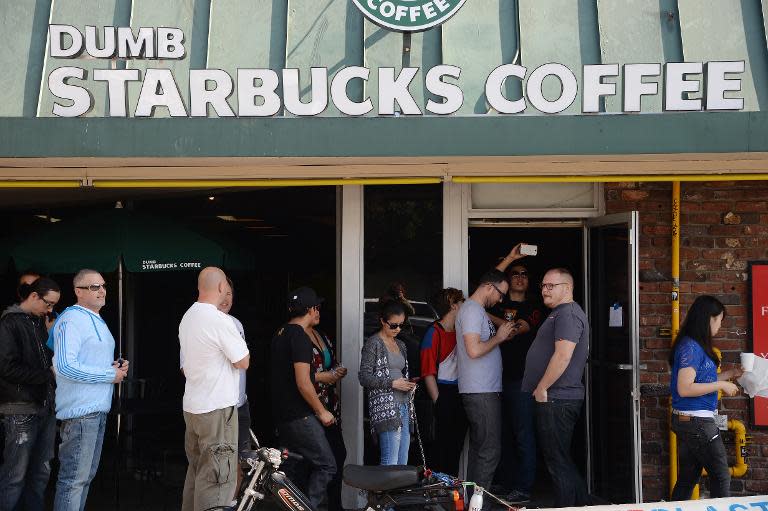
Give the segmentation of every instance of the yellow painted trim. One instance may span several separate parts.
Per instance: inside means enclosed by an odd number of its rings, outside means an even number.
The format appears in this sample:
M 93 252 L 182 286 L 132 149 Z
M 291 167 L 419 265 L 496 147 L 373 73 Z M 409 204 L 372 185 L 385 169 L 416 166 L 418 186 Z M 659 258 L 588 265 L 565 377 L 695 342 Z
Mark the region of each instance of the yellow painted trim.
M 266 179 L 252 180 L 242 179 L 220 180 L 93 180 L 93 187 L 98 188 L 210 188 L 233 187 L 282 187 L 315 186 L 372 185 L 401 185 L 424 184 L 438 184 L 442 182 L 441 178 L 373 178 L 369 179 Z
M 83 185 L 81 181 L 58 181 L 32 180 L 24 181 L 4 180 L 0 180 L 0 188 L 77 188 Z
M 538 176 L 454 176 L 450 179 L 456 183 L 539 183 L 606 182 L 672 182 L 676 181 L 695 182 L 718 181 L 757 181 L 768 180 L 768 173 L 757 174 L 742 173 L 738 174 L 702 174 L 658 175 L 610 175 L 558 176 L 552 175 Z

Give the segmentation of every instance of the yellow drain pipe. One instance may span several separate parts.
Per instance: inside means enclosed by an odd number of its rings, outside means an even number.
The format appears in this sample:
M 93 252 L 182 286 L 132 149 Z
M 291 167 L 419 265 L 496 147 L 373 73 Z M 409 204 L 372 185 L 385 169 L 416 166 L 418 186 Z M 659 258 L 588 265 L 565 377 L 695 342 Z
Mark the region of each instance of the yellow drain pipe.
M 672 184 L 672 261 L 671 268 L 672 286 L 671 303 L 672 307 L 671 314 L 671 342 L 674 342 L 679 330 L 680 318 L 680 281 L 679 277 L 680 273 L 680 182 L 675 180 Z M 671 430 L 671 413 L 672 409 L 670 396 L 670 411 L 669 418 L 670 422 L 669 437 L 669 451 L 670 455 L 669 470 L 669 486 L 670 498 L 678 477 L 678 466 L 676 434 Z

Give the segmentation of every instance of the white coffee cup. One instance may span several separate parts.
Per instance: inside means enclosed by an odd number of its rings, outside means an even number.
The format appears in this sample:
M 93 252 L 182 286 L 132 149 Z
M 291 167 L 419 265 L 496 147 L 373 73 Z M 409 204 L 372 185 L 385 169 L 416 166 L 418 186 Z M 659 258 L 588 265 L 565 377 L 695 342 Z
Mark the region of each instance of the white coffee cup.
M 745 372 L 749 372 L 753 370 L 755 362 L 755 355 L 752 353 L 740 353 L 740 357 L 742 368 Z

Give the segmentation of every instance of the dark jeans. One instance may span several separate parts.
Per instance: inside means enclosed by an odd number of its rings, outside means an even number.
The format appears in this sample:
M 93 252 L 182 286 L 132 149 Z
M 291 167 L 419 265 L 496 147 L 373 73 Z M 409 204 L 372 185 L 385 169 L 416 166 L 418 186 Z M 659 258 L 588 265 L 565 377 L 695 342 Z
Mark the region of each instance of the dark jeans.
M 484 488 L 489 489 L 497 466 L 501 456 L 501 406 L 500 393 L 486 393 L 461 394 L 462 401 L 468 419 L 470 436 L 467 475 L 467 480 L 475 483 Z
M 672 430 L 677 434 L 679 471 L 677 482 L 671 496 L 671 501 L 690 500 L 694 486 L 699 482 L 702 468 L 706 468 L 709 478 L 710 498 L 730 497 L 730 474 L 727 462 L 727 457 L 720 432 L 712 418 L 684 417 L 672 415 Z
M 279 423 L 278 428 L 281 443 L 291 451 L 300 454 L 304 459 L 311 466 L 306 490 L 307 495 L 314 509 L 318 509 L 320 504 L 327 492 L 327 488 L 337 472 L 337 468 L 335 458 L 325 433 L 325 429 L 316 417 L 308 416 L 288 422 Z
M 5 415 L 2 420 L 5 431 L 3 454 L 4 461 L 0 468 L 0 509 L 13 510 L 17 505 L 26 510 L 44 510 L 45 490 L 49 480 L 53 455 L 56 429 L 56 417 L 52 414 L 46 415 Z
M 325 435 L 334 457 L 336 464 L 337 470 L 327 487 L 328 500 L 327 501 L 327 507 L 328 511 L 342 511 L 341 495 L 343 474 L 342 469 L 345 463 L 347 452 L 345 446 L 341 429 L 337 423 L 325 429 Z
M 438 384 L 439 396 L 434 408 L 435 418 L 435 438 L 436 442 L 434 467 L 438 471 L 453 475 L 458 475 L 460 457 L 468 427 L 467 417 L 462 404 L 457 385 Z
M 571 453 L 573 433 L 581 412 L 583 400 L 571 400 L 551 398 L 545 403 L 535 402 L 536 414 L 536 423 L 539 445 L 549 473 L 553 482 L 555 497 L 554 507 L 568 507 L 589 505 L 589 499 L 585 483 L 578 468 L 573 460 Z
M 237 408 L 238 418 L 238 453 L 241 454 L 251 449 L 250 427 L 251 423 L 250 412 L 250 406 L 247 399 L 243 404 Z
M 502 425 L 504 433 L 502 437 L 502 455 L 496 479 L 508 490 L 515 490 L 529 495 L 535 481 L 537 456 L 536 444 L 534 400 L 531 392 L 520 392 L 521 381 L 504 381 L 502 396 Z

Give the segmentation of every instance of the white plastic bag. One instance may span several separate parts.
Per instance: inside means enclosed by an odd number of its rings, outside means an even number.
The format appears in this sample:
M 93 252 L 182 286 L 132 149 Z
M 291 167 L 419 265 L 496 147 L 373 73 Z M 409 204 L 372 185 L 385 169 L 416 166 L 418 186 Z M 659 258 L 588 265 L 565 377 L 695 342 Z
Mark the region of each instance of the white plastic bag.
M 741 353 L 741 364 L 745 372 L 737 381 L 747 394 L 753 399 L 755 396 L 768 397 L 768 360 L 751 353 Z

